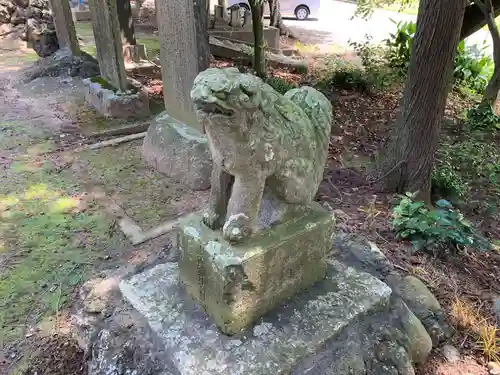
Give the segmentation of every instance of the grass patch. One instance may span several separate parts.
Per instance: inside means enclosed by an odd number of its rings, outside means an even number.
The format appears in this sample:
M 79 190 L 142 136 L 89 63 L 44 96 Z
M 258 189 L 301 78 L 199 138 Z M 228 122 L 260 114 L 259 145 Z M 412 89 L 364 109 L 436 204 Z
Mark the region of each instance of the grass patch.
M 58 173 L 51 162 L 36 156 L 50 150 L 51 144 L 47 142 L 34 143 L 29 125 L 21 123 L 4 127 L 15 130 L 16 142 L 17 157 L 0 179 L 0 346 L 20 338 L 27 323 L 34 324 L 62 309 L 70 299 L 75 286 L 89 276 L 93 264 L 101 259 L 108 246 L 117 246 L 122 240 L 121 236 L 112 237 L 110 233 L 111 221 L 105 217 L 99 203 L 87 197 L 81 186 L 75 182 L 69 170 Z M 25 154 L 26 150 L 36 150 Z
M 473 307 L 470 303 L 460 298 L 456 297 L 452 303 L 450 313 L 452 320 L 456 326 L 467 331 L 475 337 L 477 345 L 476 349 L 480 351 L 488 361 L 495 361 L 500 362 L 500 330 L 497 326 L 481 316 L 477 309 Z

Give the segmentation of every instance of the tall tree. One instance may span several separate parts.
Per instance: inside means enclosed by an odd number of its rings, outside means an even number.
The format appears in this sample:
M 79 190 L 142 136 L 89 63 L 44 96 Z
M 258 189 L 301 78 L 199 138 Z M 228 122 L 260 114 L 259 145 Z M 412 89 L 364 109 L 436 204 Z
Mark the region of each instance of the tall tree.
M 418 13 L 416 31 L 408 75 L 405 86 L 401 112 L 388 138 L 377 159 L 375 174 L 377 181 L 385 190 L 399 192 L 418 191 L 424 200 L 430 201 L 430 176 L 439 139 L 442 117 L 444 113 L 447 95 L 451 86 L 453 71 L 453 63 L 458 43 L 467 0 L 421 0 Z
M 254 56 L 253 67 L 257 75 L 263 78 L 266 76 L 265 57 L 264 39 L 263 32 L 263 16 L 264 0 L 250 0 L 249 2 L 251 10 L 252 20 L 252 24 L 254 36 Z

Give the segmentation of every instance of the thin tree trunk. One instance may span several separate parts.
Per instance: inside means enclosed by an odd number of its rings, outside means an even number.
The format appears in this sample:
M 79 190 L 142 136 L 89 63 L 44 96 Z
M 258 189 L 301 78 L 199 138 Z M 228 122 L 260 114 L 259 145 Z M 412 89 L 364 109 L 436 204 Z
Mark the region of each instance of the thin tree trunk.
M 388 138 L 377 159 L 375 174 L 376 180 L 384 190 L 396 192 L 418 191 L 424 200 L 430 201 L 430 178 L 439 139 L 442 118 L 448 92 L 451 87 L 453 71 L 453 63 L 457 47 L 466 4 L 466 0 L 421 0 L 418 13 L 417 27 L 408 76 L 405 87 L 401 112 Z
M 494 72 L 485 89 L 484 100 L 493 105 L 497 98 L 500 87 L 500 34 L 495 21 L 493 4 L 492 4 L 491 0 L 485 0 L 485 4 L 480 0 L 475 0 L 476 4 L 481 10 L 483 13 L 491 35 L 493 43 Z
M 250 4 L 252 16 L 253 29 L 254 37 L 254 58 L 253 67 L 257 75 L 262 78 L 265 78 L 266 75 L 265 60 L 264 39 L 263 34 L 263 2 L 260 0 L 250 0 Z

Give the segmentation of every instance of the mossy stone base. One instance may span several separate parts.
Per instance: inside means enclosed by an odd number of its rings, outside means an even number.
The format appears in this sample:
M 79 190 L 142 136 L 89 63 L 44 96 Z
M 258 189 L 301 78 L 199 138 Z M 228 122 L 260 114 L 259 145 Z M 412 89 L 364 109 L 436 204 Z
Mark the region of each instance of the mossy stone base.
M 317 204 L 313 204 L 310 209 L 274 226 L 258 232 L 243 244 L 233 245 L 223 240 L 221 231 L 214 231 L 202 224 L 202 217 L 198 215 L 190 216 L 178 229 L 178 245 L 180 249 L 179 265 L 181 278 L 188 292 L 206 311 L 223 333 L 233 335 L 244 329 L 285 300 L 325 277 L 327 267 L 325 258 L 331 247 L 333 228 L 333 216 Z

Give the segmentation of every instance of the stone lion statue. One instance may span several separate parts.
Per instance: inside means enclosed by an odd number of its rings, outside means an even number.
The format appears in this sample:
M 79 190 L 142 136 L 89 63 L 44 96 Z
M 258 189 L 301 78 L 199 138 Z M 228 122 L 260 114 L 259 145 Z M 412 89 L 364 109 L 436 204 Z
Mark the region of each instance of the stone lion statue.
M 239 242 L 250 236 L 255 229 L 264 190 L 270 193 L 279 201 L 294 205 L 307 205 L 311 203 L 322 179 L 328 148 L 332 118 L 332 106 L 326 97 L 314 88 L 304 87 L 293 89 L 282 95 L 254 75 L 241 73 L 235 68 L 211 68 L 202 72 L 196 77 L 191 93 L 198 119 L 205 128 L 214 162 L 211 180 L 211 190 L 208 209 L 203 218 L 204 223 L 213 230 L 223 228 L 223 237 L 231 242 Z

